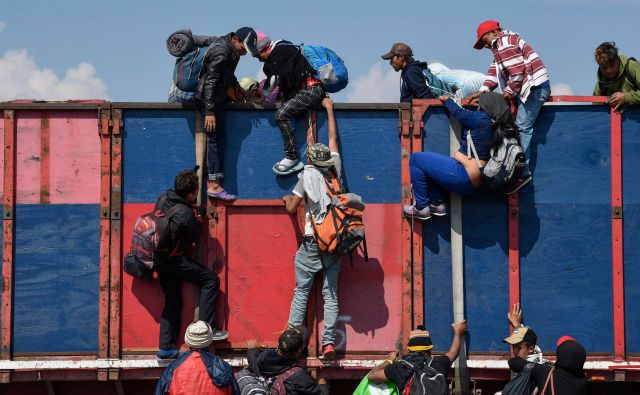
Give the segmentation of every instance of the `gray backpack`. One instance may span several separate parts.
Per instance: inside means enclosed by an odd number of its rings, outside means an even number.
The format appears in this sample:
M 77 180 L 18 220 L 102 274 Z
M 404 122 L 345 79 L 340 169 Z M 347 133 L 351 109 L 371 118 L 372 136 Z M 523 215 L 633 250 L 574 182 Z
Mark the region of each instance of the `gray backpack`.
M 467 156 L 470 157 L 472 152 L 482 173 L 484 180 L 490 187 L 501 190 L 508 187 L 522 177 L 526 164 L 526 159 L 524 151 L 516 137 L 504 137 L 500 145 L 491 148 L 489 159 L 484 167 L 481 164 L 471 137 L 471 130 L 467 134 Z

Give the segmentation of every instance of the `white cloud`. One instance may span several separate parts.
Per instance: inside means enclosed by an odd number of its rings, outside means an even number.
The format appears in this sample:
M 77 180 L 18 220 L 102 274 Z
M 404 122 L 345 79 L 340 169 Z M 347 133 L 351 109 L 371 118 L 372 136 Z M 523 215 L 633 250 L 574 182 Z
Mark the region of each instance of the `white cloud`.
M 391 102 L 398 102 L 400 95 L 400 73 L 396 72 L 390 67 L 385 71 L 382 64 L 379 63 L 372 66 L 369 70 L 367 75 L 358 77 L 354 81 L 350 83 L 351 88 L 347 95 L 349 102 L 366 102 L 370 103 Z
M 556 84 L 552 84 L 551 87 L 551 94 L 554 96 L 559 96 L 564 95 L 569 96 L 574 95 L 574 92 L 572 88 L 569 84 L 563 83 L 558 83 Z
M 71 68 L 66 71 L 64 76 L 61 80 L 52 70 L 45 68 L 40 68 L 28 54 L 26 49 L 7 51 L 0 61 L 0 100 L 30 99 L 43 100 L 97 99 L 108 99 L 106 84 L 95 75 L 96 71 L 95 67 L 88 63 L 82 62 L 75 68 Z
M 6 22 L 2 21 L 0 21 L 0 32 L 4 31 L 4 30 L 6 27 Z

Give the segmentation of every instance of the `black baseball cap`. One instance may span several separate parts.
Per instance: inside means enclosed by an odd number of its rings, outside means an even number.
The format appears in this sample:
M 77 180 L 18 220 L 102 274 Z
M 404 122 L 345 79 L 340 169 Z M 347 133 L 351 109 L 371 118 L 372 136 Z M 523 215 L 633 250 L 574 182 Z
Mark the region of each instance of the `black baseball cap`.
M 255 57 L 258 53 L 257 44 L 257 35 L 253 28 L 249 27 L 243 27 L 234 32 L 235 36 L 242 41 L 247 51 L 250 55 Z

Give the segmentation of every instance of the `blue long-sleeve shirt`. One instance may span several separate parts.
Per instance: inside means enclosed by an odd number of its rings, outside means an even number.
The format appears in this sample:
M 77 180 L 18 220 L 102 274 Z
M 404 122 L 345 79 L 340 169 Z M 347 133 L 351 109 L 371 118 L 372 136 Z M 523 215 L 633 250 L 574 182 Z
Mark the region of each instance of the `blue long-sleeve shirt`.
M 463 108 L 457 104 L 454 100 L 450 98 L 445 102 L 445 106 L 451 115 L 458 120 L 463 127 L 463 131 L 462 135 L 461 144 L 459 151 L 467 156 L 467 134 L 471 131 L 471 137 L 480 160 L 488 160 L 490 145 L 494 132 L 491 126 L 491 119 L 486 112 L 479 109 L 475 111 L 471 111 Z

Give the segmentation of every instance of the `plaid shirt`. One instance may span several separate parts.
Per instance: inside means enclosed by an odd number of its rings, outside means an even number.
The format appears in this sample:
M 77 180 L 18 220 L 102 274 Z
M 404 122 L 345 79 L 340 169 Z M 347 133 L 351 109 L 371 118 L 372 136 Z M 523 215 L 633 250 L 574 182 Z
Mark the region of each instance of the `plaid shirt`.
M 542 61 L 532 47 L 516 33 L 504 29 L 494 40 L 491 45 L 491 49 L 494 56 L 494 60 L 489 69 L 481 91 L 491 91 L 500 86 L 502 90 L 520 98 L 525 103 L 532 87 L 540 85 L 549 80 L 548 73 Z

